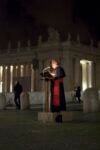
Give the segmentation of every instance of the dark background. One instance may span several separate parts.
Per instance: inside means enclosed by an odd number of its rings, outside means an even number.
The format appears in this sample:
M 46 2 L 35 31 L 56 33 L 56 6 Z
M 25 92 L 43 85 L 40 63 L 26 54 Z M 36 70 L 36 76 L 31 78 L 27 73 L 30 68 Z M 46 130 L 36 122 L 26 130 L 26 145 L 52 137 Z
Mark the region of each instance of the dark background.
M 61 36 L 61 40 L 66 40 L 68 32 L 70 32 L 72 36 L 72 40 L 76 39 L 77 34 L 79 34 L 81 39 L 81 42 L 88 44 L 90 39 L 92 38 L 95 42 L 99 40 L 100 38 L 100 15 L 99 2 L 96 0 L 0 0 L 0 48 L 2 48 L 7 47 L 7 43 L 10 41 L 12 42 L 12 46 L 16 46 L 16 42 L 19 40 L 21 41 L 23 45 L 25 45 L 27 40 L 31 40 L 32 44 L 36 44 L 39 35 L 42 35 L 44 41 L 47 40 L 48 34 L 48 27 L 53 27 L 59 31 Z

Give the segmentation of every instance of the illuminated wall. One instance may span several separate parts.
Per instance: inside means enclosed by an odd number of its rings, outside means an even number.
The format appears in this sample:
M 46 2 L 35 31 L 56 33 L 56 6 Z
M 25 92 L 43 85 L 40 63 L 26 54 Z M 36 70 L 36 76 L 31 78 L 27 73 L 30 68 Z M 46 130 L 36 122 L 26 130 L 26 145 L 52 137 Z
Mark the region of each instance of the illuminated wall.
M 24 65 L 20 64 L 22 65 L 14 65 L 4 66 L 0 66 L 0 92 L 13 92 L 14 80 L 14 78 L 19 78 L 24 77 L 22 78 L 29 77 L 31 81 L 30 90 L 30 91 L 34 91 L 34 71 L 31 64 L 24 64 L 26 65 L 22 64 Z
M 82 89 L 83 91 L 88 88 L 92 87 L 92 61 L 85 60 L 81 60 L 80 62 L 82 66 Z

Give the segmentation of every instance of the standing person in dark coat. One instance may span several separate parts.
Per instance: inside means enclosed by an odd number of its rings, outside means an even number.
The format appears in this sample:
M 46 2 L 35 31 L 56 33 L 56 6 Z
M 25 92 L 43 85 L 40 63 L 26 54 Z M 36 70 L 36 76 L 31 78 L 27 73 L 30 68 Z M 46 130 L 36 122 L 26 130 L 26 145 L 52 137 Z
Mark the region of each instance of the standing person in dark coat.
M 64 93 L 63 78 L 65 77 L 65 73 L 63 68 L 60 66 L 60 62 L 57 60 L 55 59 L 51 61 L 51 66 L 52 70 L 50 71 L 49 72 L 52 77 L 51 81 L 50 79 L 51 83 L 51 110 L 52 112 L 56 112 L 65 111 L 66 109 L 65 95 Z
M 81 98 L 81 90 L 80 86 L 77 86 L 76 90 L 74 91 L 76 91 L 75 96 L 76 100 L 77 98 L 79 103 L 81 102 L 80 96 Z
M 22 86 L 17 80 L 17 82 L 14 87 L 14 99 L 16 106 L 17 109 L 20 109 L 20 95 L 23 90 L 22 87 Z

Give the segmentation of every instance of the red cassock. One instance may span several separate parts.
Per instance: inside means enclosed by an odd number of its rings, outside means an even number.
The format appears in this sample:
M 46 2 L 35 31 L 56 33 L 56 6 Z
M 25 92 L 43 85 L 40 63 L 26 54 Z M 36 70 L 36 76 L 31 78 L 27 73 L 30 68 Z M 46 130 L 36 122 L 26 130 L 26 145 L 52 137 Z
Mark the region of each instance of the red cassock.
M 63 79 L 57 79 L 59 80 L 54 80 L 54 85 L 53 94 L 54 92 L 52 102 L 54 106 L 60 106 L 60 83 L 63 83 Z
M 65 92 L 64 94 L 63 78 L 65 77 L 65 73 L 62 67 L 57 67 L 55 70 L 55 78 L 51 80 L 51 89 L 50 87 L 51 91 L 51 110 L 52 112 L 65 111 L 66 109 Z

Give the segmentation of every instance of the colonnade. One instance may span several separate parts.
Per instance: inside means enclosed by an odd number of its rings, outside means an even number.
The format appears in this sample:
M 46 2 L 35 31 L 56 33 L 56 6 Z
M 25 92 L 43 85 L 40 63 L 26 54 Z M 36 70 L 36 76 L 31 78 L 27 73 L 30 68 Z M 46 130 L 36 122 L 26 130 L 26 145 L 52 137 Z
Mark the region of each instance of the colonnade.
M 41 90 L 41 84 L 39 80 L 38 82 L 39 75 L 39 71 L 41 71 L 43 67 L 43 63 L 41 62 L 39 69 L 40 70 L 35 70 L 34 71 L 33 66 L 31 63 L 25 64 L 1 65 L 0 68 L 0 92 L 13 92 L 13 88 L 15 80 L 24 79 L 23 81 L 25 86 L 28 87 L 28 91 L 32 91 L 31 92 L 38 90 Z M 93 67 L 96 67 L 92 61 L 85 60 L 81 60 L 78 58 L 70 59 L 70 58 L 68 59 L 63 61 L 63 66 L 66 74 L 66 78 L 64 79 L 65 89 L 67 91 L 73 90 L 75 87 L 76 86 L 81 86 L 82 88 L 82 90 L 85 90 L 87 88 L 91 87 L 95 87 L 96 85 L 96 79 L 95 68 Z M 47 67 L 46 63 L 45 61 L 45 64 Z M 40 83 L 40 84 L 36 84 L 39 83 Z M 25 83 L 26 81 L 26 85 Z
M 34 83 L 34 71 L 32 65 L 33 64 L 22 64 L 18 65 L 15 64 L 11 65 L 4 65 L 0 66 L 0 92 L 13 92 L 13 88 L 15 79 L 26 78 L 24 77 L 30 78 L 30 85 L 31 83 L 30 87 L 30 91 L 34 91 L 35 86 Z
M 65 69 L 66 75 L 65 84 L 65 88 L 68 90 L 66 91 L 70 91 L 74 89 L 75 89 L 76 85 L 77 86 L 83 87 L 82 88 L 83 91 L 88 88 L 95 87 L 96 87 L 96 65 L 94 65 L 94 62 L 90 60 L 81 59 L 77 57 L 78 58 L 72 57 L 68 57 L 70 58 L 66 57 L 68 58 L 63 61 L 63 65 Z

